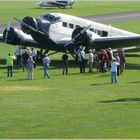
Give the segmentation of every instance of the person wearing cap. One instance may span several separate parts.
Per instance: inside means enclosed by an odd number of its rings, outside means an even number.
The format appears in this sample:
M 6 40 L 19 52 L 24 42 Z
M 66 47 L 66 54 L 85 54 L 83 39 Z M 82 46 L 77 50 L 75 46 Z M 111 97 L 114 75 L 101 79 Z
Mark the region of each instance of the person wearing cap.
M 92 50 L 90 48 L 89 53 L 88 61 L 89 69 L 89 73 L 93 73 L 93 63 L 94 59 L 93 61 L 94 57 Z
M 48 72 L 48 70 L 50 62 L 50 58 L 49 58 L 47 53 L 46 53 L 44 58 L 43 58 L 44 72 L 44 79 L 49 78 L 50 78 L 50 76 Z
M 15 60 L 17 58 L 9 52 L 8 55 L 7 60 L 6 58 L 7 68 L 7 77 L 12 77 L 13 75 L 13 60 Z
M 111 70 L 110 68 L 111 74 L 111 83 L 114 84 L 112 83 L 117 83 L 117 67 L 119 64 L 116 60 L 116 58 L 113 58 L 111 64 Z
M 68 51 L 65 51 L 67 52 L 63 54 L 62 57 L 62 66 L 63 70 L 62 72 L 63 76 L 65 73 L 67 76 L 68 72 L 68 57 L 69 59 L 68 55 Z

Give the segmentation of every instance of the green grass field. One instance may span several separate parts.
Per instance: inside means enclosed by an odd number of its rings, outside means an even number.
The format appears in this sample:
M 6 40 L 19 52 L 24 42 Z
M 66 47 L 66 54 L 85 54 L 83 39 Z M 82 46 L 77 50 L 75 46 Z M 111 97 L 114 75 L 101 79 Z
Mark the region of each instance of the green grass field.
M 37 3 L 39 2 L 35 1 L 15 1 L 17 2 L 11 1 L 13 2 L 7 1 L 2 1 L 4 2 L 0 2 L 0 24 L 6 24 L 8 20 L 15 16 L 19 18 L 22 18 L 28 15 L 33 16 L 40 16 L 41 13 L 46 13 L 55 12 L 71 14 L 77 16 L 97 15 L 101 14 L 114 13 L 122 12 L 135 11 L 139 11 L 140 7 L 140 2 L 99 2 L 95 1 L 93 2 L 89 1 L 87 2 L 85 1 L 77 2 L 74 4 L 72 9 L 70 8 L 63 9 L 55 8 L 48 9 L 44 8 L 40 8 Z M 13 22 L 15 22 L 14 20 Z
M 17 69 L 14 70 L 14 76 L 11 78 L 7 78 L 4 60 L 9 51 L 14 52 L 16 47 L 0 43 L 0 138 L 35 138 L 33 139 L 44 138 L 52 139 L 56 138 L 97 139 L 136 139 L 140 139 L 140 118 L 139 120 L 140 112 L 140 81 L 139 77 L 140 71 L 140 52 L 134 53 L 127 53 L 126 58 L 127 62 L 125 71 L 122 75 L 118 77 L 118 84 L 110 85 L 110 73 L 97 73 L 95 70 L 93 74 L 84 73 L 86 74 L 79 74 L 79 68 L 75 65 L 71 58 L 69 71 L 69 75 L 65 76 L 61 75 L 62 72 L 60 59 L 62 54 L 61 53 L 51 56 L 50 57 L 52 61 L 49 71 L 52 79 L 43 79 L 43 66 L 38 66 L 34 73 L 34 79 L 30 81 L 27 78 L 27 73 Z M 117 1 L 116 3 L 110 2 L 94 2 L 89 5 L 83 2 L 77 2 L 73 10 L 67 9 L 62 10 L 61 12 L 67 12 L 80 16 L 105 13 L 129 11 L 135 11 L 139 10 L 139 2 L 125 2 L 125 9 L 123 3 Z M 58 12 L 59 9 L 50 9 L 48 10 L 35 8 L 36 3 L 26 2 L 15 2 L 9 3 L 9 7 L 5 4 L 8 2 L 0 2 L 0 21 L 3 25 L 10 16 L 23 17 L 30 14 L 33 15 L 39 15 L 44 12 Z M 140 32 L 139 21 L 114 23 L 116 27 L 124 28 L 136 32 Z M 89 13 L 84 11 L 88 6 Z M 102 6 L 102 10 L 97 7 Z M 96 13 L 93 9 L 91 8 L 96 9 Z

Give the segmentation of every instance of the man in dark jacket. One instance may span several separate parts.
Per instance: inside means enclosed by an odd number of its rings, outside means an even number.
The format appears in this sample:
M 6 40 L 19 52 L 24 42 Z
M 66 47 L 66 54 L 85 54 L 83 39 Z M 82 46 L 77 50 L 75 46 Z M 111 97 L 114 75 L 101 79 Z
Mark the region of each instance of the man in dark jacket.
M 62 73 L 64 76 L 65 72 L 67 76 L 68 72 L 68 51 L 66 51 L 66 53 L 62 55 L 62 65 L 63 71 Z

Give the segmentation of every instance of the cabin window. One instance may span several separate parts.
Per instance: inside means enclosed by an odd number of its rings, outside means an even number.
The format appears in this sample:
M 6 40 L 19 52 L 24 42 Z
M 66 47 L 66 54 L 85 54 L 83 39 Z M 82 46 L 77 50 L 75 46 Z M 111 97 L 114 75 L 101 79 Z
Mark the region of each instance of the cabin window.
M 97 33 L 98 35 L 102 36 L 102 31 L 98 30 Z
M 107 37 L 108 36 L 108 32 L 106 31 L 102 31 L 102 37 Z
M 64 27 L 67 27 L 67 23 L 65 22 L 62 23 Z
M 94 29 L 92 28 L 88 29 L 93 32 L 94 32 Z
M 74 25 L 70 23 L 69 22 L 69 27 L 73 29 L 74 27 Z

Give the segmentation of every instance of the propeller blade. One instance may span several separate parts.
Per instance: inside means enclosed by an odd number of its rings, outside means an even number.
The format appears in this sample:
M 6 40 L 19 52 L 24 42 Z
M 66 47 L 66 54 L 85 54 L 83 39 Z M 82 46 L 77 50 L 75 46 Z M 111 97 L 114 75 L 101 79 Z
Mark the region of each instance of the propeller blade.
M 27 27 L 31 30 L 35 32 L 39 32 L 40 34 L 44 35 L 46 34 L 34 28 L 28 24 L 27 24 L 22 20 L 19 19 L 15 17 L 13 17 L 17 22 L 18 23 L 22 24 Z
M 5 43 L 7 43 L 8 33 L 10 30 L 11 25 L 11 21 L 9 20 L 6 27 L 5 39 Z
M 86 27 L 82 30 L 76 35 L 75 36 L 75 37 L 71 39 L 73 40 L 71 40 L 66 43 L 65 43 L 64 47 L 66 47 L 70 44 L 73 44 L 76 38 L 80 36 L 80 35 L 85 33 L 85 31 L 89 29 L 91 25 L 90 25 Z
M 37 32 L 39 31 L 37 30 L 31 26 L 27 24 L 22 20 L 19 19 L 15 17 L 13 17 L 17 22 L 18 23 L 22 24 L 27 27 L 31 30 Z
M 82 34 L 84 34 L 86 30 L 88 30 L 89 29 L 91 25 L 90 25 L 86 27 L 81 31 L 73 38 L 74 40 Z

